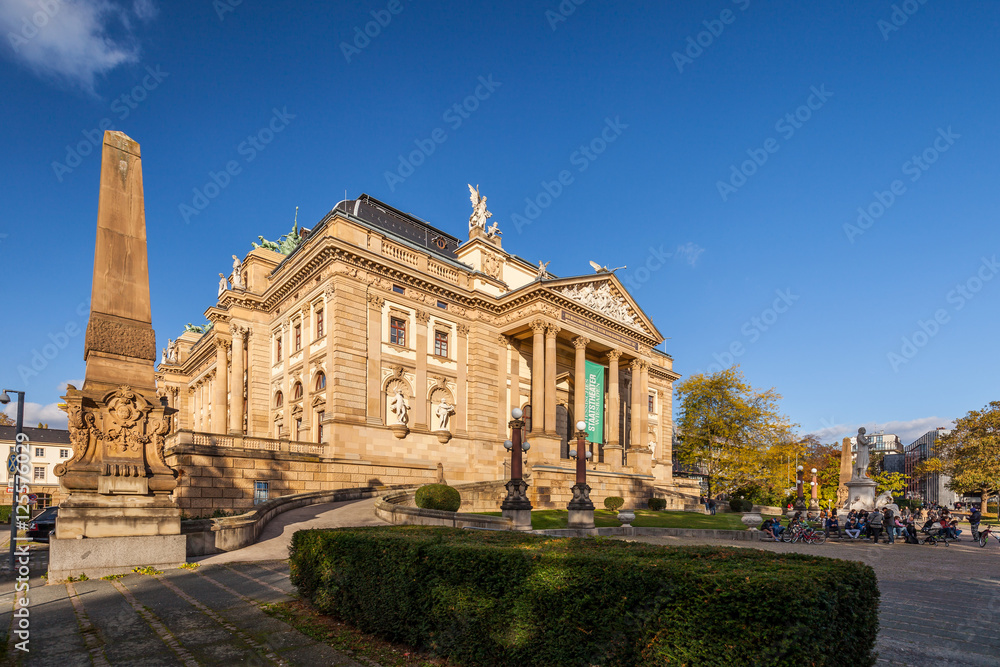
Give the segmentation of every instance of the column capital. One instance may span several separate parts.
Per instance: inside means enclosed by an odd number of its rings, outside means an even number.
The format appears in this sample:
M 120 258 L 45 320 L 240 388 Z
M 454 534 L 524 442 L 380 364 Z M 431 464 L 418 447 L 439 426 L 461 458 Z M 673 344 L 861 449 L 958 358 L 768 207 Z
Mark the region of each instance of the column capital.
M 229 340 L 221 338 L 215 338 L 215 344 L 218 349 L 224 350 L 228 350 L 231 344 Z
M 535 334 L 544 334 L 546 327 L 546 323 L 541 320 L 535 320 L 530 323 L 531 328 Z
M 459 336 L 464 338 L 468 336 L 470 329 L 467 325 L 461 324 L 456 324 L 456 330 Z
M 629 361 L 629 368 L 634 371 L 641 371 L 643 362 L 642 360 L 636 358 Z
M 335 293 L 335 289 L 333 286 L 329 286 L 324 289 L 323 294 L 326 298 L 328 300 L 332 299 Z
M 417 322 L 421 324 L 427 324 L 430 318 L 430 314 L 426 311 L 420 310 L 416 310 L 415 315 Z
M 384 298 L 376 294 L 368 293 L 368 302 L 375 308 L 381 310 L 385 304 Z
M 508 349 L 511 345 L 511 338 L 504 334 L 498 334 L 498 342 L 501 348 Z
M 622 354 L 622 350 L 612 349 L 606 353 L 608 360 L 614 362 L 618 361 Z
M 561 330 L 559 326 L 552 324 L 546 325 L 546 338 L 552 339 L 556 338 Z
M 242 339 L 249 331 L 249 327 L 242 323 L 234 322 L 230 322 L 230 333 L 233 339 Z
M 590 340 L 585 337 L 581 336 L 577 336 L 572 341 L 575 348 L 580 349 L 585 349 L 590 342 Z

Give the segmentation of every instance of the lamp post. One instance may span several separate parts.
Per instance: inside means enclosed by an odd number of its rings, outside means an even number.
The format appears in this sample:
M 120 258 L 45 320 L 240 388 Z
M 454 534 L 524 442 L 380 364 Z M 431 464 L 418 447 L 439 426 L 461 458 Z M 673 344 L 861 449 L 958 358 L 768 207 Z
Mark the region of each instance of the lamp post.
M 809 510 L 818 512 L 820 508 L 818 496 L 819 487 L 816 468 L 812 468 L 811 471 L 812 478 L 811 483 L 811 495 L 809 503 Z
M 806 509 L 806 504 L 804 498 L 804 479 L 803 466 L 799 465 L 796 468 L 797 477 L 796 484 L 796 499 L 793 507 L 795 511 L 802 511 Z
M 504 446 L 511 454 L 511 479 L 506 483 L 507 495 L 501 504 L 502 516 L 512 519 L 514 530 L 525 531 L 531 530 L 531 503 L 527 496 L 527 485 L 522 476 L 523 452 L 530 450 L 530 443 L 523 441 L 524 422 L 522 418 L 523 414 L 522 410 L 514 407 L 511 411 L 512 420 L 508 423 L 511 430 L 511 439 L 505 441 Z
M 20 484 L 19 466 L 16 460 L 20 449 L 26 439 L 23 434 L 24 391 L 5 390 L 0 395 L 0 404 L 5 405 L 11 401 L 7 391 L 17 394 L 18 398 L 15 432 L 15 445 L 12 455 L 15 461 L 12 482 L 12 498 L 10 522 L 10 563 L 11 573 L 16 572 L 15 565 L 15 546 L 17 534 L 17 519 L 18 491 Z
M 591 489 L 586 482 L 586 463 L 592 456 L 586 445 L 588 433 L 586 429 L 586 422 L 582 421 L 576 423 L 577 430 L 576 434 L 577 444 L 576 450 L 570 452 L 570 456 L 576 457 L 576 482 L 571 488 L 573 496 L 568 505 L 568 527 L 577 529 L 594 530 L 594 505 L 590 498 Z

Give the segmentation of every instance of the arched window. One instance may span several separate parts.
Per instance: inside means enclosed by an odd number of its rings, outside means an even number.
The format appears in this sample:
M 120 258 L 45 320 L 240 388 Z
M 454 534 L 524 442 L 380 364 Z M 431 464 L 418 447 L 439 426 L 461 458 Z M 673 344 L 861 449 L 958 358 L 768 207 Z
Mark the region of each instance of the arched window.
M 326 389 L 326 381 L 325 374 L 321 372 L 317 375 L 315 386 L 317 391 Z
M 274 404 L 275 408 L 279 408 L 283 406 L 283 394 L 280 390 L 275 393 Z
M 297 381 L 293 388 L 293 400 L 301 399 L 303 394 L 302 384 Z

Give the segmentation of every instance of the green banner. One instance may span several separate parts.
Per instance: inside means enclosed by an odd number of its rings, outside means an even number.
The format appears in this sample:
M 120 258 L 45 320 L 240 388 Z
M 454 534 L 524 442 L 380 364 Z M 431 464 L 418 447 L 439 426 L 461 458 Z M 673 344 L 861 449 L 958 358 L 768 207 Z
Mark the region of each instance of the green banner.
M 585 361 L 585 408 L 583 419 L 587 423 L 588 440 L 593 443 L 602 443 L 604 436 L 604 403 L 605 367 L 589 361 Z

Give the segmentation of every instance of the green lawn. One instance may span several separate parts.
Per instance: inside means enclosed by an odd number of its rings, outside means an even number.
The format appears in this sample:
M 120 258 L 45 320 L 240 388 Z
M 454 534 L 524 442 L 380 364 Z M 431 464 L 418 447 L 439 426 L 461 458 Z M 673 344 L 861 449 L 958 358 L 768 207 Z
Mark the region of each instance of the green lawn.
M 636 518 L 632 525 L 636 527 L 655 527 L 680 528 L 746 530 L 745 526 L 740 520 L 741 514 L 717 514 L 713 516 L 694 512 L 635 510 Z M 533 510 L 532 515 L 532 528 L 538 530 L 567 528 L 568 512 L 564 510 Z M 600 527 L 613 527 L 621 525 L 617 518 L 617 512 L 603 510 L 595 510 L 595 526 Z M 479 513 L 499 517 L 502 512 L 483 512 Z

